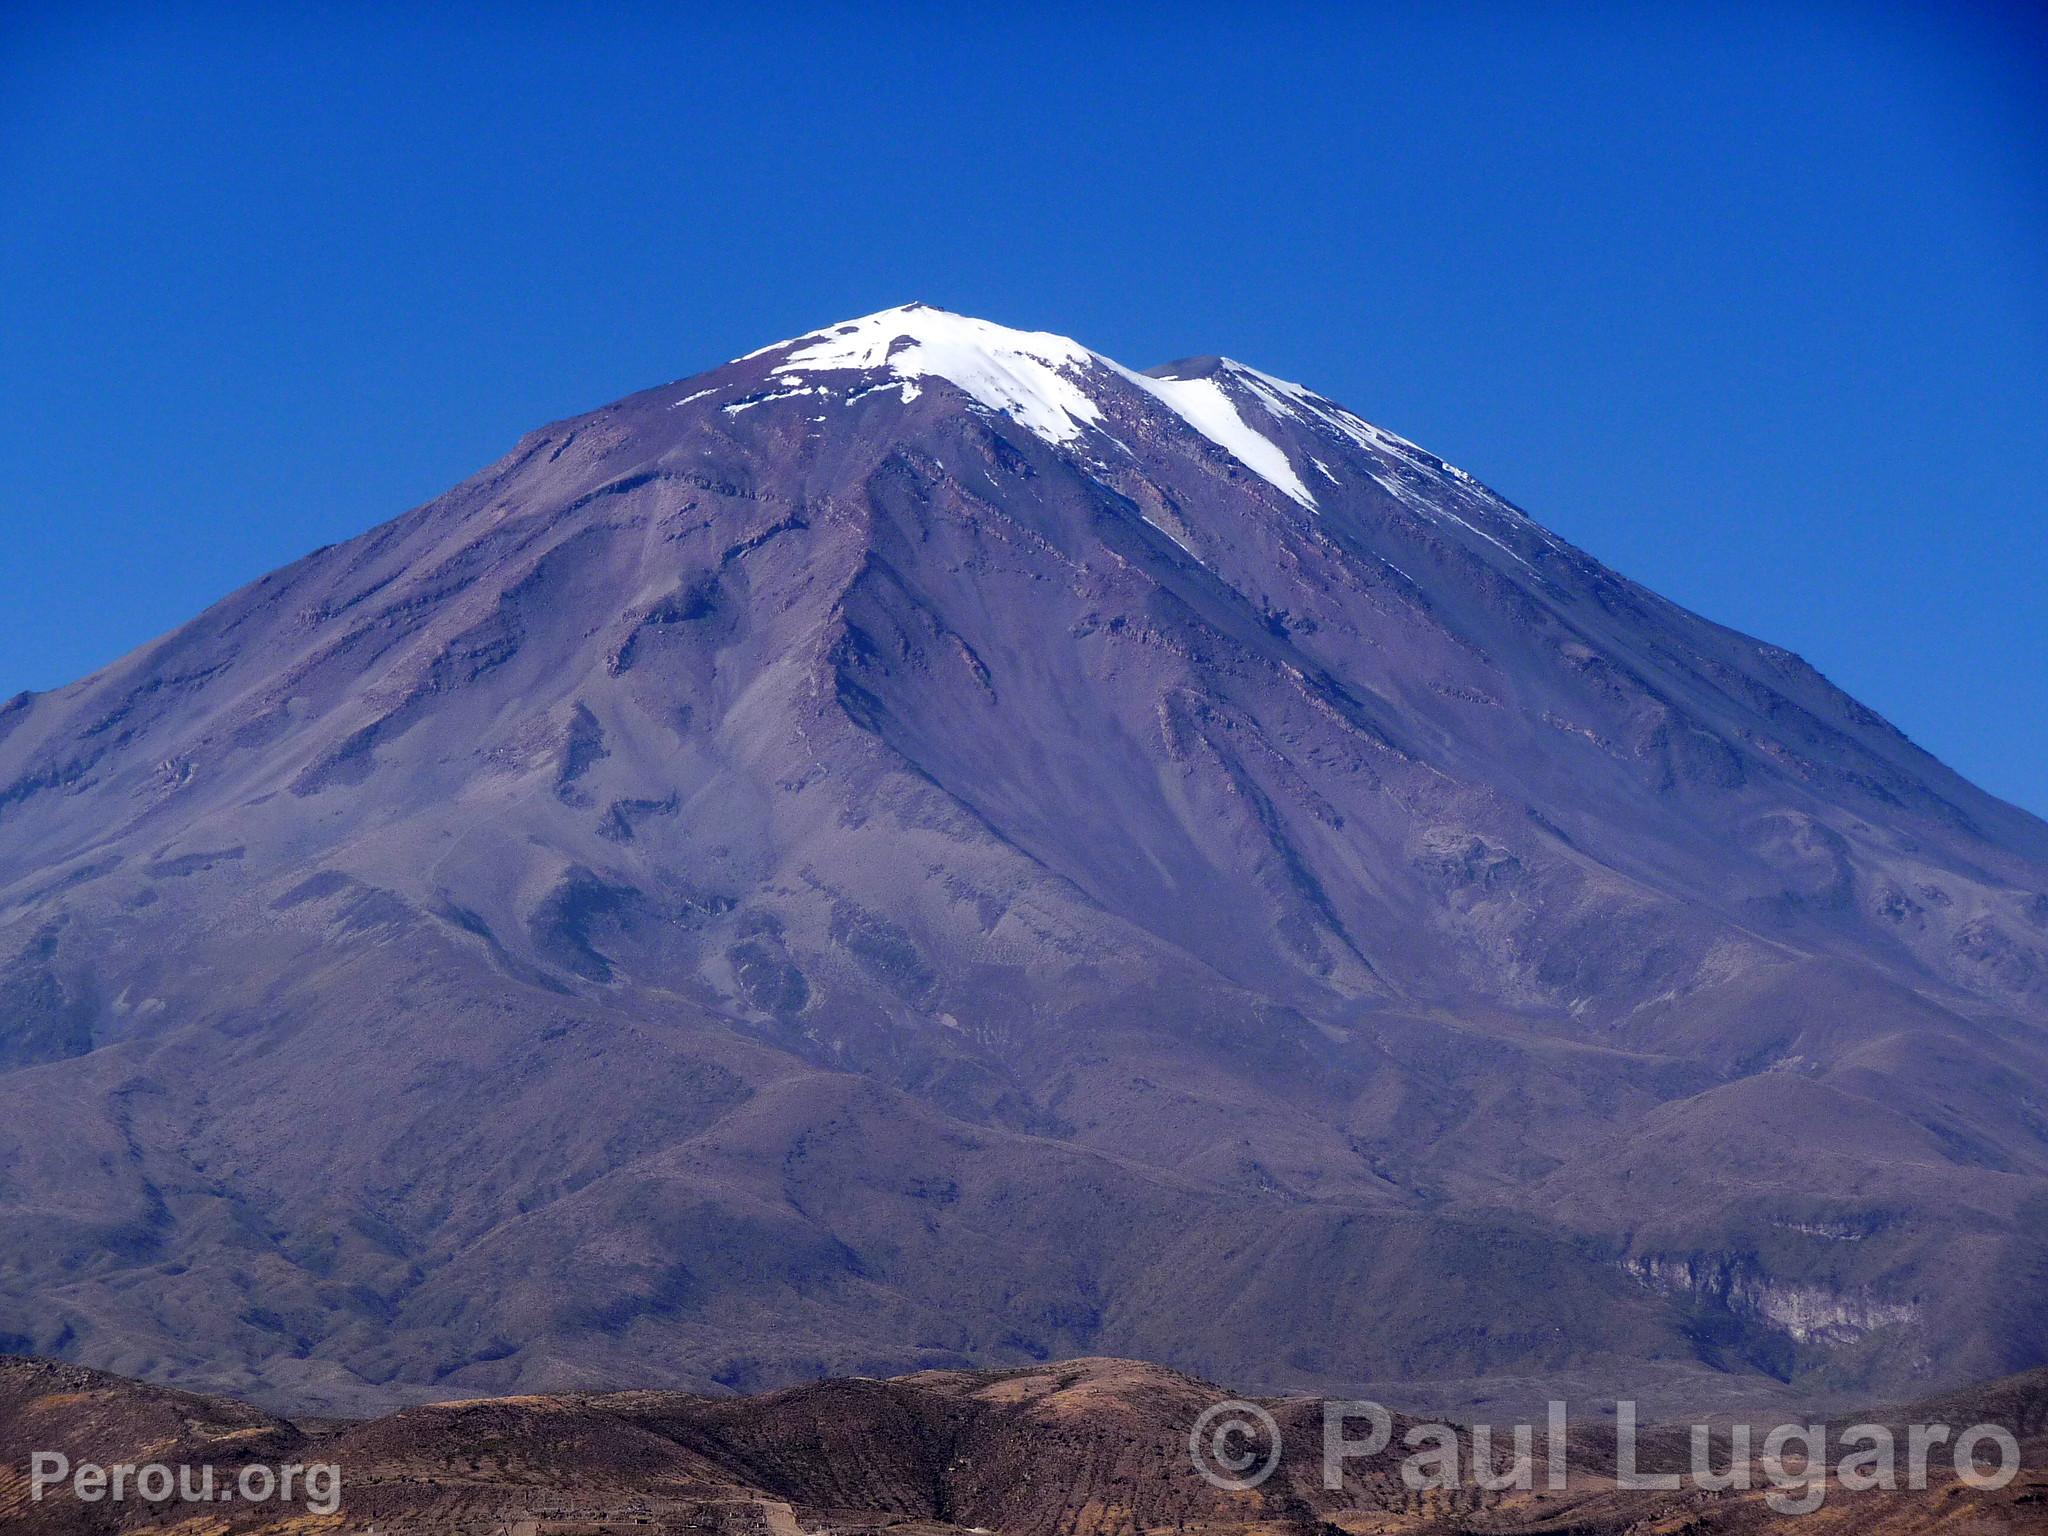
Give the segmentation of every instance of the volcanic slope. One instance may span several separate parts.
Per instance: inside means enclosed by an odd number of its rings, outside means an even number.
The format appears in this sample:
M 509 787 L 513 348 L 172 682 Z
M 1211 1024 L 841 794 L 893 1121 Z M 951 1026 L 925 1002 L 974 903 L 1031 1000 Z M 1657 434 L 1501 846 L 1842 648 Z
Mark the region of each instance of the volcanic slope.
M 542 430 L 440 500 L 272 574 L 89 679 L 0 706 L 0 1345 L 293 1408 L 365 1412 L 442 1396 L 623 1385 L 752 1390 L 803 1379 L 1119 1353 L 1270 1391 L 1404 1384 L 1417 1404 L 1606 1383 L 1669 1409 L 1741 1395 L 1906 1395 L 2048 1362 L 2048 826 L 1968 784 L 1794 656 L 1677 608 L 1568 545 L 1456 468 L 1304 388 L 1214 357 L 1139 374 L 1062 339 L 910 305 L 818 332 Z

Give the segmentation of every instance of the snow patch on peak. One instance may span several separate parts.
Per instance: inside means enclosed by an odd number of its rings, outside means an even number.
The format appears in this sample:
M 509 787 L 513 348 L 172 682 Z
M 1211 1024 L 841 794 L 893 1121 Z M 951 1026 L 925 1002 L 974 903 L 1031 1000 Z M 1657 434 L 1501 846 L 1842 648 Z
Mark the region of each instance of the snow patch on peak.
M 1120 373 L 1133 384 L 1159 399 L 1202 435 L 1223 448 L 1247 468 L 1308 509 L 1316 510 L 1316 502 L 1282 448 L 1247 423 L 1235 404 L 1213 375 L 1188 379 L 1156 378 L 1117 368 Z
M 1020 331 L 916 303 L 871 314 L 781 346 L 794 347 L 772 371 L 777 375 L 836 370 L 885 370 L 907 380 L 928 376 L 944 377 L 990 409 L 1003 412 L 1052 443 L 1069 443 L 1102 420 L 1103 412 L 1077 381 L 1097 356 L 1073 340 L 1050 333 Z
M 1302 386 L 1225 358 L 1222 367 L 1238 380 L 1273 416 L 1323 424 L 1361 447 L 1435 469 L 1485 497 L 1490 503 L 1499 501 L 1468 472 L 1425 451 L 1411 441 L 1368 422 L 1352 412 Z M 1330 472 L 1317 460 L 1311 460 L 1328 477 Z M 1411 500 L 1411 494 L 1396 488 L 1396 494 Z
M 1224 366 L 1273 416 L 1322 423 L 1360 446 L 1382 453 L 1393 453 L 1404 457 L 1423 454 L 1416 444 L 1363 420 L 1351 411 L 1301 385 L 1226 358 Z
M 1106 412 L 1087 386 L 1090 379 L 1111 373 L 1170 409 L 1186 424 L 1302 506 L 1314 510 L 1318 504 L 1281 446 L 1249 423 L 1222 381 L 1226 376 L 1246 386 L 1275 415 L 1302 415 L 1287 403 L 1297 398 L 1335 409 L 1303 389 L 1226 360 L 1218 372 L 1183 379 L 1157 378 L 1134 372 L 1062 335 L 1024 331 L 916 303 L 876 312 L 748 355 L 784 354 L 769 372 L 795 394 L 808 375 L 843 370 L 884 373 L 903 382 L 905 403 L 916 396 L 915 380 L 929 376 L 947 379 L 987 409 L 1005 414 L 1053 445 L 1068 445 L 1103 425 Z

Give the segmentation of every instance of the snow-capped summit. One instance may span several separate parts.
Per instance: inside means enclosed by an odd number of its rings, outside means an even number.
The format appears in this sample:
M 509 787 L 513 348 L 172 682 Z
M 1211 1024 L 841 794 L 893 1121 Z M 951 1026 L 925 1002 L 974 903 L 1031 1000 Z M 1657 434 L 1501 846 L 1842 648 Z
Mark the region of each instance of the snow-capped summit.
M 916 399 L 932 378 L 951 383 L 986 409 L 1006 415 L 1054 446 L 1072 446 L 1098 434 L 1106 450 L 1134 456 L 1117 423 L 1132 411 L 1157 415 L 1158 408 L 1309 512 L 1323 510 L 1313 483 L 1340 486 L 1339 454 L 1303 448 L 1306 442 L 1363 449 L 1377 464 L 1367 473 L 1390 493 L 1433 511 L 1432 498 L 1416 496 L 1407 474 L 1444 475 L 1483 493 L 1491 511 L 1512 513 L 1462 471 L 1305 386 L 1226 357 L 1201 355 L 1140 372 L 1063 334 L 1018 329 L 913 301 L 758 349 L 740 362 L 780 354 L 767 374 L 775 387 L 723 405 L 734 415 L 771 401 L 804 398 L 849 403 L 876 389 L 875 374 L 899 386 L 904 404 Z M 841 374 L 859 374 L 858 382 L 834 383 Z
M 1141 373 L 1062 334 L 1020 330 L 915 302 L 867 315 L 750 354 L 785 353 L 770 372 L 793 392 L 832 395 L 832 388 L 810 376 L 841 371 L 884 371 L 903 381 L 905 401 L 915 398 L 923 378 L 944 378 L 990 409 L 1006 414 L 1052 444 L 1074 443 L 1092 429 L 1108 433 L 1103 395 L 1133 388 L 1174 413 L 1182 422 L 1307 509 L 1317 501 L 1284 447 L 1242 409 L 1254 400 L 1270 415 L 1302 417 L 1304 404 L 1335 416 L 1344 414 L 1309 390 L 1226 359 L 1204 359 L 1200 371 L 1176 366 Z M 1388 442 L 1401 441 L 1357 421 L 1356 426 Z
M 1067 442 L 1102 419 L 1102 411 L 1080 383 L 1081 376 L 1105 361 L 1073 340 L 1050 333 L 1021 331 L 915 302 L 867 315 L 779 345 L 790 349 L 772 371 L 787 380 L 818 372 L 884 370 L 910 382 L 932 375 L 947 379 L 990 408 L 1007 413 L 1050 442 Z

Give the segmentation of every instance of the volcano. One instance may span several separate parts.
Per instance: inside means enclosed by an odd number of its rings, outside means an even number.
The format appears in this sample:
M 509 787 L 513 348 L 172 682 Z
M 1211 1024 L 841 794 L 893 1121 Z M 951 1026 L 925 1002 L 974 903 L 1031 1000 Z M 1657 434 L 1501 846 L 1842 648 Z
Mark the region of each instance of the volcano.
M 811 1378 L 1126 1355 L 1244 1385 L 1446 1404 L 1593 1383 L 1672 1409 L 1735 1395 L 1907 1395 L 2048 1363 L 2048 825 L 1970 785 L 1791 653 L 1697 617 L 1607 569 L 1453 466 L 1304 387 L 1213 356 L 1137 373 L 1068 340 L 911 305 L 826 329 L 543 429 L 442 498 L 266 577 L 96 675 L 0 706 L 0 1347 L 305 1411 L 373 1412 L 439 1397 L 628 1386 L 751 1392 Z

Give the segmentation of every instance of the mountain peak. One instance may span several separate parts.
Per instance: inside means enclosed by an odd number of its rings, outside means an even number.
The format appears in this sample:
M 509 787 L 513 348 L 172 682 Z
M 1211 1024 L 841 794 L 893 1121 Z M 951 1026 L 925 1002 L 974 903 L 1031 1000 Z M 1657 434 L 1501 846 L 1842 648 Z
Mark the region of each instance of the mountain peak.
M 919 303 L 911 303 L 850 320 L 767 348 L 762 354 L 784 352 L 771 374 L 799 383 L 806 374 L 839 371 L 883 372 L 904 381 L 904 400 L 915 399 L 919 380 L 933 375 L 950 381 L 989 408 L 1007 414 L 1051 442 L 1068 442 L 1102 420 L 1101 408 L 1080 385 L 1077 377 L 1106 361 L 1069 338 L 1050 333 L 1019 330 Z
M 1116 391 L 1119 382 L 1166 409 L 1299 504 L 1314 510 L 1315 499 L 1280 445 L 1256 426 L 1243 407 L 1255 402 L 1271 415 L 1289 414 L 1288 401 L 1321 400 L 1304 389 L 1226 359 L 1204 357 L 1141 374 L 1056 332 L 1024 331 L 915 302 L 854 319 L 764 349 L 752 357 L 783 353 L 769 372 L 792 392 L 826 392 L 810 376 L 841 371 L 882 372 L 901 383 L 905 403 L 915 399 L 926 377 L 944 378 L 990 410 L 1005 414 L 1050 443 L 1064 446 L 1105 425 L 1103 391 Z
M 1144 370 L 1146 377 L 1165 380 L 1184 380 L 1213 377 L 1220 373 L 1226 375 L 1234 371 L 1244 371 L 1243 366 L 1228 358 L 1216 355 L 1200 355 L 1180 359 Z

